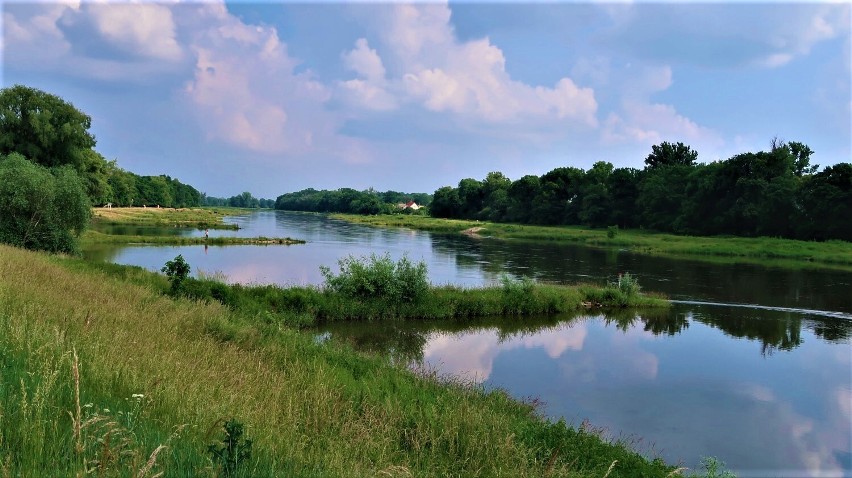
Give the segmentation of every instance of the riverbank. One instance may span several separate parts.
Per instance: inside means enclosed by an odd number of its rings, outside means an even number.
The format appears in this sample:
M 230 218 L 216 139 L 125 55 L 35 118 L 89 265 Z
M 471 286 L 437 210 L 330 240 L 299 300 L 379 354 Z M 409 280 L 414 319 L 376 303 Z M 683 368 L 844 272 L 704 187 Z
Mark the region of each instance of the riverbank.
M 369 216 L 334 214 L 331 217 L 355 223 L 381 227 L 400 227 L 444 233 L 459 233 L 501 239 L 560 242 L 596 247 L 619 249 L 637 253 L 683 257 L 719 262 L 752 262 L 794 268 L 825 268 L 852 270 L 852 243 L 841 241 L 831 241 L 821 242 L 771 238 L 711 237 L 682 236 L 638 230 L 619 230 L 610 238 L 606 229 L 589 229 L 576 226 L 540 226 L 432 218 L 424 216 L 392 215 Z
M 286 237 L 282 238 L 256 237 L 188 237 L 169 235 L 156 236 L 146 235 L 108 234 L 88 229 L 81 237 L 82 245 L 93 244 L 134 244 L 157 245 L 213 245 L 217 246 L 238 245 L 288 245 L 305 244 L 307 241 Z
M 90 468 L 106 474 L 186 476 L 217 473 L 230 462 L 238 476 L 574 476 L 579 477 L 678 476 L 660 460 L 648 461 L 620 443 L 609 443 L 593 430 L 542 420 L 533 404 L 520 403 L 499 392 L 422 372 L 414 373 L 381 357 L 360 354 L 338 344 L 317 342 L 312 335 L 286 326 L 269 314 L 252 314 L 250 308 L 226 307 L 218 301 L 165 297 L 166 277 L 135 267 L 89 263 L 79 259 L 44 255 L 0 245 L 0 356 L 4 372 L 0 379 L 0 469 L 13 476 L 21 473 L 72 475 Z M 230 428 L 232 441 L 252 440 L 250 452 L 228 462 L 208 450 L 227 441 L 221 425 L 232 418 L 245 428 Z
M 164 228 L 185 228 L 238 230 L 239 226 L 235 224 L 227 224 L 222 220 L 226 217 L 256 211 L 251 209 L 215 208 L 93 208 L 93 228 L 85 231 L 81 238 L 82 244 L 134 244 L 157 245 L 213 245 L 217 246 L 238 245 L 288 245 L 305 244 L 304 240 L 287 237 L 194 237 L 157 233 Z M 112 234 L 108 232 L 112 228 L 133 228 L 137 231 L 144 230 L 146 234 Z
M 116 208 L 93 208 L 92 220 L 94 224 L 127 226 L 164 227 L 187 227 L 199 229 L 217 229 L 236 230 L 240 228 L 236 225 L 223 223 L 223 217 L 244 213 L 249 210 L 234 208 L 186 208 L 126 207 Z

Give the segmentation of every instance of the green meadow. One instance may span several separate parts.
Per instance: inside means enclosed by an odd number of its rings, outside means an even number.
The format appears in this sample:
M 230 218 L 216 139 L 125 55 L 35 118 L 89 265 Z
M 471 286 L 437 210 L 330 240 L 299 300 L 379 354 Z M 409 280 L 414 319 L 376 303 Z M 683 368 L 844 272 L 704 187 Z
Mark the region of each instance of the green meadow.
M 672 476 L 680 472 L 659 460 L 649 460 L 585 424 L 577 427 L 542 419 L 534 404 L 515 401 L 502 392 L 439 376 L 427 370 L 412 371 L 383 357 L 359 353 L 340 344 L 316 342 L 311 332 L 299 331 L 274 313 L 257 309 L 262 297 L 282 299 L 282 292 L 221 285 L 218 299 L 196 298 L 211 278 L 182 283 L 180 291 L 172 289 L 166 277 L 135 267 L 103 264 L 0 246 L 0 475 L 7 476 L 243 476 L 561 476 L 577 477 Z M 499 292 L 491 291 L 472 303 L 500 303 L 516 314 L 525 299 L 511 295 L 531 285 L 507 281 Z M 382 300 L 351 297 L 344 289 L 328 293 L 326 306 L 303 299 L 303 310 L 331 310 L 350 302 L 374 303 L 378 311 Z M 615 292 L 584 292 L 583 287 L 563 293 L 565 305 L 596 307 L 604 305 L 584 301 L 604 300 Z M 553 303 L 555 292 L 542 288 L 543 303 Z M 609 286 L 632 296 L 631 284 Z M 450 302 L 458 303 L 466 293 L 456 290 Z

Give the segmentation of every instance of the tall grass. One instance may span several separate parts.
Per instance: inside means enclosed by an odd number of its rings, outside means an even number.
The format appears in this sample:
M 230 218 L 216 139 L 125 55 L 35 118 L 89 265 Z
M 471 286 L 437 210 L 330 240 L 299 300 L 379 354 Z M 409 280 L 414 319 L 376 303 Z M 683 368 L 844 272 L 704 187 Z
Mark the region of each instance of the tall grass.
M 251 460 L 241 471 L 245 476 L 649 476 L 664 476 L 674 470 L 659 461 L 649 461 L 621 445 L 608 443 L 592 432 L 541 419 L 532 406 L 513 401 L 504 393 L 429 375 L 413 374 L 382 357 L 363 355 L 333 343 L 317 344 L 310 335 L 275 324 L 265 324 L 244 313 L 212 301 L 208 303 L 162 296 L 165 278 L 140 273 L 139 269 L 89 265 L 77 259 L 50 257 L 0 245 L 0 470 L 11 476 L 73 476 L 95 474 L 133 476 L 213 476 L 218 470 L 207 452 L 223 422 L 233 417 L 245 425 L 245 436 L 253 442 Z

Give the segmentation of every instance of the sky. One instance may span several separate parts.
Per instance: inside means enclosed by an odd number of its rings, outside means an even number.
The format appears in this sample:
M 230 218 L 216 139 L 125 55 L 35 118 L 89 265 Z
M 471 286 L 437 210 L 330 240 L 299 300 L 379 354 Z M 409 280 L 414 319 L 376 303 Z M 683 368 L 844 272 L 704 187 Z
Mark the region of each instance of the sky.
M 483 179 L 489 171 L 500 171 L 513 180 L 527 174 L 540 175 L 560 166 L 588 169 L 597 161 L 609 161 L 617 167 L 641 167 L 652 146 L 664 141 L 685 143 L 698 151 L 700 163 L 721 160 L 742 152 L 766 150 L 773 138 L 807 143 L 815 152 L 812 162 L 823 166 L 850 161 L 852 137 L 851 3 L 642 3 L 483 2 L 377 3 L 85 2 L 19 3 L 2 1 L 2 85 L 24 84 L 62 97 L 90 116 L 99 152 L 125 169 L 143 175 L 168 174 L 212 196 L 231 196 L 246 191 L 264 199 L 311 187 L 430 192 L 468 177 Z

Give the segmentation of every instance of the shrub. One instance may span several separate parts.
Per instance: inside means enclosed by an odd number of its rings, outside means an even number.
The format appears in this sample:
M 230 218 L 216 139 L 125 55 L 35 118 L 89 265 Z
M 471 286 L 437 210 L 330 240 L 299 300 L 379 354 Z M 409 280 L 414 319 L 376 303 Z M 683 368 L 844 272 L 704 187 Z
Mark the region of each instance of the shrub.
M 618 233 L 618 229 L 619 229 L 617 225 L 613 226 L 609 226 L 607 229 L 607 237 L 611 239 L 616 237 Z
M 527 311 L 533 300 L 533 293 L 535 285 L 535 280 L 525 276 L 517 280 L 506 274 L 501 277 L 504 310 L 506 313 L 521 314 Z
M 629 274 L 629 271 L 619 275 L 617 281 L 611 285 L 615 286 L 620 291 L 627 296 L 635 296 L 639 294 L 641 288 L 636 277 Z
M 171 290 L 172 294 L 177 294 L 181 289 L 183 283 L 188 276 L 191 269 L 188 263 L 187 264 L 181 255 L 177 255 L 175 259 L 166 262 L 161 271 L 166 274 L 171 284 Z
M 324 288 L 349 297 L 375 299 L 382 299 L 392 303 L 413 303 L 419 301 L 428 291 L 427 265 L 422 261 L 414 264 L 405 256 L 395 263 L 387 254 L 380 256 L 371 253 L 370 258 L 349 256 L 338 261 L 340 273 L 336 275 L 327 267 L 323 266 L 319 269 L 324 278 Z

